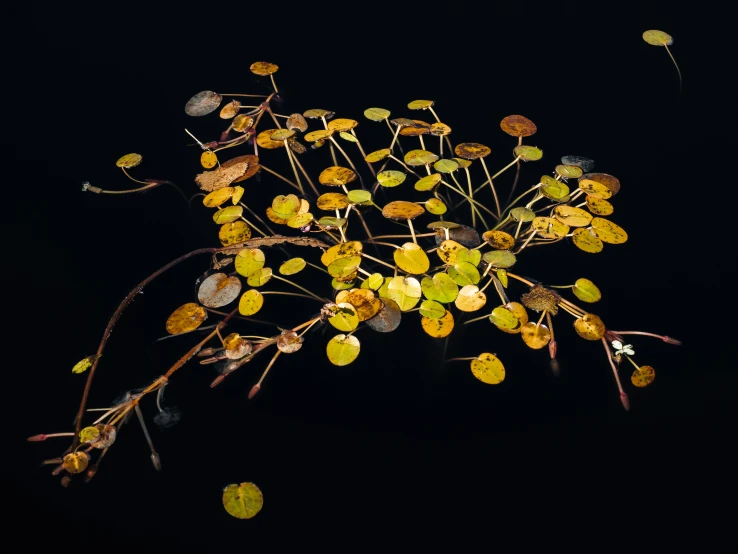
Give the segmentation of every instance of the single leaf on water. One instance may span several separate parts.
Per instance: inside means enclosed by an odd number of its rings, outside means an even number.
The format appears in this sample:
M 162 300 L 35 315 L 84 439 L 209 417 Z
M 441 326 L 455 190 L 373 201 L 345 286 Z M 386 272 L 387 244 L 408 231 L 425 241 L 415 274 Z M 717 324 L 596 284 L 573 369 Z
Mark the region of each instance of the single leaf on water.
M 223 489 L 222 502 L 227 513 L 236 518 L 241 519 L 250 519 L 260 512 L 263 506 L 263 495 L 261 491 L 254 483 L 248 482 L 237 484 L 230 484 Z
M 348 198 L 343 193 L 333 192 L 329 192 L 321 195 L 317 200 L 317 205 L 318 209 L 326 211 L 334 211 L 337 209 L 345 209 L 348 205 Z
M 395 187 L 399 185 L 404 182 L 406 178 L 406 174 L 400 171 L 394 170 L 387 170 L 377 173 L 377 179 L 380 185 L 387 188 Z
M 471 250 L 463 248 L 458 251 L 456 259 L 456 263 L 466 262 L 470 263 L 475 266 L 478 266 L 482 258 L 482 255 L 480 251 L 475 249 Z
M 613 205 L 605 199 L 599 198 L 589 195 L 587 195 L 586 201 L 589 211 L 593 214 L 597 216 L 606 216 L 612 214 L 614 210 Z
M 288 260 L 282 264 L 278 270 L 280 274 L 287 276 L 295 274 L 301 271 L 305 268 L 307 264 L 305 260 L 299 257 L 295 257 Z
M 432 300 L 426 300 L 421 303 L 419 311 L 422 316 L 427 317 L 433 319 L 437 319 L 442 317 L 445 315 L 446 309 L 442 304 L 436 301 Z
M 359 124 L 356 120 L 345 118 L 338 118 L 334 119 L 328 123 L 328 129 L 338 132 L 344 132 L 349 131 L 357 126 Z
M 604 324 L 600 318 L 593 314 L 585 314 L 584 316 L 575 320 L 574 325 L 575 330 L 579 336 L 587 340 L 599 340 L 604 336 L 606 329 Z
M 85 372 L 91 367 L 95 360 L 100 357 L 97 355 L 92 355 L 84 358 L 75 364 L 72 369 L 72 372 L 76 374 L 80 374 Z
M 217 211 L 213 216 L 213 220 L 218 224 L 223 224 L 232 222 L 238 219 L 242 216 L 243 210 L 243 206 L 228 206 Z
M 203 205 L 210 208 L 214 208 L 219 206 L 232 198 L 236 188 L 230 187 L 224 187 L 213 191 L 206 195 L 203 199 Z
M 81 443 L 90 443 L 98 439 L 100 435 L 100 431 L 97 427 L 89 426 L 82 429 L 79 434 L 79 438 Z
M 654 381 L 655 377 L 655 371 L 653 367 L 646 365 L 638 367 L 640 368 L 634 371 L 631 376 L 631 381 L 634 386 L 641 388 L 645 387 Z
M 418 245 L 411 242 L 403 244 L 402 248 L 395 249 L 393 256 L 395 262 L 401 270 L 411 274 L 422 274 L 429 270 L 430 264 L 429 258 L 423 249 Z
M 264 267 L 265 259 L 264 252 L 257 248 L 244 248 L 238 252 L 234 263 L 236 271 L 242 276 L 247 277 Z
M 358 205 L 366 205 L 371 204 L 372 200 L 372 196 L 371 192 L 361 189 L 354 190 L 350 190 L 348 196 L 348 201 L 353 204 Z
M 482 308 L 486 303 L 486 295 L 475 285 L 466 285 L 459 290 L 459 293 L 455 301 L 455 304 L 458 309 L 465 312 L 473 312 Z
M 546 346 L 550 342 L 551 334 L 548 328 L 543 324 L 537 325 L 532 322 L 528 322 L 521 326 L 520 333 L 523 340 L 527 346 L 533 349 L 540 349 Z
M 122 168 L 127 169 L 135 167 L 140 164 L 142 160 L 142 155 L 135 153 L 131 153 L 125 155 L 121 157 L 116 161 L 116 165 Z
M 573 293 L 581 300 L 585 302 L 592 303 L 599 301 L 601 298 L 601 292 L 592 281 L 584 278 L 577 279 L 573 288 Z
M 413 277 L 405 277 L 399 276 L 391 279 L 387 286 L 387 297 L 395 301 L 402 312 L 404 312 L 414 308 L 422 296 L 422 289 L 420 283 Z
M 166 328 L 167 332 L 173 335 L 179 334 L 191 331 L 198 328 L 207 317 L 207 312 L 203 307 L 195 303 L 186 303 L 175 310 L 168 318 L 166 324 Z
M 556 166 L 555 170 L 558 175 L 565 179 L 572 178 L 579 178 L 583 173 L 582 168 L 574 165 L 561 164 Z
M 364 113 L 365 117 L 373 121 L 382 121 L 386 119 L 390 116 L 391 112 L 388 110 L 382 108 L 378 108 L 373 108 L 365 109 Z
M 448 269 L 448 274 L 455 283 L 462 287 L 471 284 L 477 284 L 480 279 L 480 275 L 478 269 L 472 264 L 468 262 L 459 262 Z
M 424 110 L 430 108 L 435 103 L 431 100 L 415 100 L 411 102 L 406 106 L 411 110 Z
M 217 155 L 213 152 L 209 150 L 202 152 L 200 160 L 202 167 L 206 169 L 210 169 L 217 165 L 218 161 Z
M 263 286 L 265 284 L 271 279 L 272 275 L 272 268 L 265 267 L 258 270 L 253 273 L 247 278 L 247 282 L 250 286 L 255 287 Z
M 621 244 L 627 241 L 628 236 L 625 230 L 618 225 L 606 219 L 598 217 L 594 217 L 591 222 L 591 227 L 594 234 L 602 241 L 609 244 Z
M 64 456 L 62 465 L 65 470 L 73 474 L 78 474 L 84 472 L 88 465 L 91 457 L 84 451 L 78 451 L 76 452 L 72 452 Z
M 406 201 L 393 201 L 384 206 L 382 210 L 383 216 L 389 219 L 404 220 L 411 220 L 425 213 L 425 209 L 420 205 Z
M 503 131 L 508 134 L 515 137 L 525 137 L 530 136 L 536 133 L 537 129 L 536 125 L 529 119 L 523 116 L 517 115 L 511 115 L 506 117 L 501 121 L 500 126 Z
M 552 217 L 545 217 L 537 216 L 532 222 L 532 226 L 541 237 L 548 238 L 562 238 L 568 234 L 570 229 L 567 225 Z
M 474 376 L 481 381 L 487 384 L 500 384 L 505 378 L 505 367 L 495 354 L 487 353 L 483 353 L 471 361 L 471 370 Z
M 206 115 L 216 110 L 220 105 L 222 101 L 222 96 L 212 91 L 205 90 L 196 94 L 189 99 L 185 106 L 185 112 L 191 116 L 198 117 Z
M 255 314 L 262 308 L 264 301 L 264 296 L 257 290 L 251 289 L 244 292 L 239 302 L 239 314 L 246 316 L 250 316 Z
M 332 262 L 341 257 L 354 256 L 360 256 L 363 250 L 363 246 L 361 242 L 357 241 L 347 241 L 347 242 L 334 245 L 324 252 L 321 257 L 321 261 L 325 266 L 329 266 Z
M 446 273 L 436 273 L 432 278 L 424 277 L 421 282 L 421 288 L 423 293 L 428 299 L 443 303 L 447 303 L 454 302 L 458 295 L 459 287 Z
M 517 207 L 510 210 L 510 214 L 516 221 L 529 222 L 534 220 L 536 216 L 534 211 L 528 208 L 522 207 Z
M 360 343 L 359 339 L 352 335 L 338 334 L 329 340 L 326 348 L 327 356 L 330 362 L 337 366 L 344 366 L 349 364 L 357 358 L 360 352 Z
M 450 334 L 454 327 L 454 318 L 450 311 L 446 310 L 445 315 L 440 318 L 431 318 L 423 316 L 421 318 L 421 326 L 426 333 L 432 337 L 437 338 L 444 338 Z
M 604 246 L 602 241 L 597 237 L 593 233 L 590 229 L 580 228 L 576 228 L 572 234 L 572 241 L 577 248 L 589 253 L 598 253 L 602 251 Z
M 433 168 L 440 173 L 448 174 L 453 172 L 459 169 L 459 163 L 452 159 L 441 159 L 434 163 Z
M 438 155 L 426 150 L 418 149 L 416 150 L 412 150 L 406 153 L 403 162 L 409 166 L 420 166 L 432 164 L 438 160 Z
M 658 46 L 667 46 L 673 44 L 673 37 L 665 32 L 658 30 L 648 30 L 643 33 L 642 37 L 648 44 Z
M 554 208 L 554 217 L 566 225 L 573 227 L 583 227 L 588 226 L 592 219 L 592 215 L 583 209 L 566 205 L 559 205 Z
M 457 256 L 459 251 L 466 250 L 466 248 L 456 241 L 448 239 L 442 242 L 440 246 L 437 248 L 436 253 L 444 264 L 453 265 L 457 262 Z
M 469 160 L 473 160 L 485 157 L 491 153 L 491 149 L 483 144 L 475 143 L 461 143 L 454 148 L 454 153 L 461 158 Z
M 334 327 L 340 331 L 349 332 L 357 328 L 360 321 L 358 315 L 356 308 L 352 305 L 346 302 L 340 302 L 342 303 L 335 304 L 334 315 L 328 318 L 329 323 Z
M 489 317 L 491 323 L 492 323 L 500 329 L 512 332 L 519 332 L 522 325 L 521 321 L 516 316 L 511 310 L 504 306 L 499 306 L 494 308 Z
M 345 185 L 355 180 L 357 176 L 354 171 L 348 168 L 340 166 L 332 166 L 323 170 L 318 177 L 320 183 L 326 186 L 340 186 Z
M 431 190 L 437 186 L 442 180 L 442 175 L 439 173 L 433 173 L 420 179 L 416 182 L 414 186 L 415 190 L 423 192 Z
M 425 206 L 428 212 L 435 215 L 441 215 L 447 212 L 447 207 L 444 202 L 437 198 L 432 198 L 425 202 Z
M 261 76 L 266 76 L 271 75 L 277 72 L 279 68 L 276 64 L 268 62 L 263 61 L 253 62 L 250 67 L 250 71 L 255 74 Z
M 497 250 L 493 251 L 487 252 L 483 255 L 483 260 L 493 267 L 505 269 L 512 267 L 517 262 L 516 257 L 510 250 Z
M 202 305 L 211 308 L 218 308 L 228 304 L 237 298 L 241 290 L 241 282 L 239 278 L 235 276 L 228 276 L 224 273 L 214 273 L 205 279 L 200 285 L 198 291 L 198 299 Z
M 515 245 L 515 240 L 513 236 L 503 231 L 491 230 L 483 233 L 482 238 L 490 245 L 494 248 L 500 250 L 509 250 Z
M 543 155 L 542 150 L 536 147 L 527 145 L 520 145 L 515 147 L 513 151 L 515 155 L 519 157 L 524 161 L 536 161 L 541 159 Z

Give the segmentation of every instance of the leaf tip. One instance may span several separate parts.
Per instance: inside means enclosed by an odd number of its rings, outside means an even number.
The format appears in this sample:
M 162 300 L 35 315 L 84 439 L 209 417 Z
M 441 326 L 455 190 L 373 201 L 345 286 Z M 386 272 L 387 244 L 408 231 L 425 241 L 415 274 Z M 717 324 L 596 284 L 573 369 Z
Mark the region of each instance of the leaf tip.
M 620 399 L 623 406 L 626 411 L 630 411 L 630 404 L 628 395 L 624 392 L 620 392 Z
M 38 442 L 46 440 L 47 436 L 48 435 L 42 434 L 38 434 L 27 438 L 28 443 L 29 442 Z
M 251 399 L 258 393 L 260 389 L 260 385 L 256 384 L 258 385 L 254 385 L 250 391 L 248 397 L 249 401 Z

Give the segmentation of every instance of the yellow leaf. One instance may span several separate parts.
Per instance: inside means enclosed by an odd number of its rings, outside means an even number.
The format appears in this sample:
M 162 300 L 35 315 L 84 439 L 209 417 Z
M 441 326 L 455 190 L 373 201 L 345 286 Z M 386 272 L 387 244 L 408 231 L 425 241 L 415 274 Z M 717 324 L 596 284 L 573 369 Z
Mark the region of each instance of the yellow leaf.
M 261 76 L 267 76 L 272 74 L 278 71 L 279 67 L 275 64 L 268 62 L 261 61 L 255 62 L 250 66 L 250 71 L 255 74 Z
M 578 335 L 587 340 L 599 340 L 604 336 L 606 329 L 604 324 L 600 318 L 593 314 L 585 314 L 583 317 L 579 318 L 574 321 L 574 328 Z
M 229 206 L 219 210 L 213 215 L 213 219 L 216 223 L 221 224 L 229 223 L 234 221 L 238 219 L 242 216 L 243 210 L 243 206 Z
M 426 333 L 432 337 L 437 338 L 443 338 L 449 335 L 453 329 L 454 325 L 454 321 L 453 316 L 450 311 L 447 310 L 444 316 L 440 318 L 429 318 L 422 315 L 421 322 L 421 326 Z
M 505 378 L 505 368 L 501 361 L 497 358 L 495 354 L 487 353 L 482 353 L 475 359 L 471 360 L 471 370 L 474 376 L 481 381 L 487 384 L 500 384 Z
M 237 220 L 233 222 L 223 224 L 219 232 L 219 238 L 223 246 L 230 246 L 230 245 L 242 243 L 250 239 L 252 235 L 249 227 L 243 220 Z
M 167 332 L 173 335 L 179 334 L 191 331 L 198 328 L 207 317 L 207 312 L 203 307 L 195 303 L 186 303 L 175 310 L 168 318 L 166 324 L 166 328 Z
M 201 155 L 201 165 L 206 169 L 210 169 L 214 167 L 218 162 L 217 156 L 213 151 L 205 150 Z
M 520 331 L 521 337 L 527 346 L 533 349 L 540 349 L 546 346 L 550 342 L 551 334 L 548 328 L 543 324 L 537 325 L 531 321 L 522 325 Z
M 265 259 L 264 252 L 257 248 L 244 248 L 238 252 L 234 263 L 236 271 L 242 276 L 247 277 L 264 267 Z
M 124 169 L 132 168 L 137 166 L 141 163 L 142 159 L 142 155 L 135 153 L 131 153 L 125 155 L 121 157 L 116 161 L 116 165 Z
M 455 304 L 458 309 L 465 312 L 473 312 L 482 308 L 486 303 L 486 295 L 475 285 L 466 285 L 460 289 L 459 293 L 455 301 Z
M 330 362 L 337 366 L 344 366 L 349 364 L 357 358 L 360 352 L 360 341 L 353 335 L 348 336 L 344 334 L 339 334 L 330 339 L 327 345 L 327 356 Z
M 306 266 L 306 261 L 301 258 L 297 257 L 286 261 L 281 265 L 279 269 L 279 273 L 287 276 L 295 274 L 303 270 Z
M 91 355 L 81 360 L 74 365 L 72 371 L 73 373 L 78 374 L 84 373 L 86 371 L 91 367 L 95 360 L 100 357 L 97 355 Z
M 356 308 L 352 305 L 346 302 L 342 302 L 335 305 L 334 311 L 334 315 L 328 318 L 328 322 L 333 326 L 340 331 L 349 332 L 357 328 L 360 321 L 358 315 Z
M 653 367 L 646 365 L 645 366 L 641 366 L 636 370 L 635 370 L 631 376 L 631 381 L 635 386 L 640 388 L 645 387 L 654 381 L 655 377 L 655 371 Z
M 580 249 L 589 253 L 598 253 L 603 250 L 603 242 L 597 237 L 593 233 L 590 229 L 580 228 L 576 228 L 572 234 L 572 242 Z
M 323 170 L 318 177 L 320 183 L 327 186 L 343 186 L 355 180 L 357 176 L 354 171 L 348 168 L 339 166 L 332 166 Z
M 241 519 L 249 519 L 255 516 L 263 507 L 263 495 L 259 488 L 253 483 L 249 482 L 245 482 L 240 484 L 232 484 L 225 487 L 223 491 L 222 500 L 225 510 L 232 516 Z
M 329 266 L 332 262 L 341 257 L 362 255 L 363 247 L 362 243 L 358 241 L 347 241 L 347 242 L 334 245 L 324 252 L 321 257 L 321 261 L 325 266 Z
M 263 305 L 264 301 L 263 295 L 258 290 L 250 289 L 243 294 L 239 302 L 239 312 L 241 315 L 248 316 L 253 315 L 259 311 Z
M 393 256 L 395 262 L 400 269 L 410 274 L 422 274 L 429 270 L 430 262 L 426 253 L 421 247 L 414 243 L 409 242 L 404 244 L 401 249 L 395 249 Z
M 203 199 L 203 205 L 210 208 L 214 208 L 219 206 L 229 200 L 233 195 L 236 189 L 232 187 L 224 187 L 213 191 L 206 195 Z

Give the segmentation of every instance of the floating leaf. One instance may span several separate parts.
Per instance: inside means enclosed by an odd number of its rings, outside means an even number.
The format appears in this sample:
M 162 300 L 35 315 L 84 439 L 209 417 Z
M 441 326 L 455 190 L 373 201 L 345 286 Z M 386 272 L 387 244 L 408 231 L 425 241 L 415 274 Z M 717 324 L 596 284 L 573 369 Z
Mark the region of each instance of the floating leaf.
M 447 212 L 447 207 L 444 202 L 437 198 L 430 198 L 425 204 L 427 211 L 435 215 L 441 215 Z
M 413 120 L 413 126 L 402 127 L 399 134 L 403 136 L 417 136 L 427 134 L 430 132 L 430 124 L 426 122 L 419 120 Z
M 84 472 L 88 465 L 91 457 L 84 451 L 78 451 L 76 452 L 72 452 L 64 456 L 62 465 L 65 470 L 72 474 L 78 474 Z
M 277 65 L 269 62 L 260 61 L 252 63 L 249 69 L 253 73 L 260 76 L 266 76 L 271 75 L 277 72 L 279 68 Z
M 582 176 L 583 172 L 582 168 L 574 165 L 568 165 L 562 164 L 556 166 L 555 170 L 558 175 L 565 179 L 572 178 L 578 178 Z
M 215 166 L 218 162 L 217 156 L 214 152 L 207 150 L 202 153 L 200 158 L 201 164 L 205 169 L 209 169 Z
M 131 153 L 123 156 L 119 158 L 116 162 L 116 166 L 126 169 L 132 168 L 137 166 L 141 163 L 142 159 L 142 155 L 135 153 Z
M 514 246 L 515 240 L 513 236 L 503 231 L 491 230 L 483 233 L 482 238 L 491 246 L 496 249 L 503 250 L 509 250 Z
M 414 186 L 415 190 L 420 191 L 427 191 L 431 190 L 442 181 L 442 176 L 438 173 L 433 173 L 422 178 L 416 182 Z
M 272 209 L 279 218 L 288 219 L 298 213 L 301 207 L 301 201 L 297 196 L 293 194 L 287 195 L 279 195 L 274 198 L 272 202 Z
M 467 249 L 456 241 L 448 239 L 442 242 L 435 252 L 444 263 L 445 265 L 454 265 L 457 261 L 457 257 L 459 252 Z
M 480 281 L 480 276 L 479 272 L 475 266 L 468 262 L 460 262 L 449 268 L 448 273 L 452 280 L 461 287 L 471 284 L 476 284 Z
M 415 100 L 410 102 L 407 107 L 411 110 L 424 110 L 430 108 L 435 103 L 431 100 Z
M 349 364 L 357 358 L 360 352 L 360 343 L 359 339 L 352 335 L 339 334 L 330 339 L 326 349 L 328 358 L 331 363 L 337 366 L 344 366 Z
M 329 323 L 337 329 L 341 331 L 348 332 L 352 331 L 357 328 L 360 321 L 358 315 L 356 308 L 352 305 L 346 302 L 335 304 L 334 315 L 328 318 Z
M 463 159 L 472 160 L 486 157 L 491 153 L 491 149 L 483 144 L 475 143 L 461 143 L 455 147 L 454 151 L 456 155 Z
M 419 311 L 422 316 L 427 317 L 433 319 L 437 319 L 445 316 L 446 310 L 444 306 L 438 302 L 433 300 L 424 300 L 420 306 Z
M 446 310 L 445 315 L 440 318 L 430 318 L 423 316 L 421 318 L 421 326 L 426 333 L 432 337 L 437 338 L 444 338 L 450 334 L 454 327 L 454 318 L 450 311 Z
M 324 118 L 327 120 L 331 119 L 335 114 L 334 112 L 328 110 L 322 109 L 310 109 L 303 112 L 304 117 L 314 119 L 320 119 Z
M 448 174 L 453 172 L 459 169 L 459 164 L 455 160 L 449 159 L 441 159 L 433 164 L 434 169 L 440 173 Z
M 249 316 L 253 315 L 259 311 L 263 305 L 264 301 L 263 295 L 257 289 L 251 289 L 244 292 L 239 302 L 239 313 L 245 316 Z
M 363 250 L 363 246 L 361 242 L 357 241 L 347 241 L 347 242 L 334 245 L 324 252 L 321 257 L 321 261 L 325 266 L 329 266 L 334 261 L 339 258 L 349 256 L 360 256 Z
M 536 133 L 537 129 L 536 125 L 529 119 L 519 115 L 511 115 L 506 117 L 501 121 L 500 126 L 503 131 L 508 134 L 515 137 L 525 137 L 530 136 Z
M 406 153 L 404 157 L 404 162 L 409 166 L 422 166 L 431 164 L 438 160 L 438 156 L 435 154 L 425 150 L 420 149 L 416 150 L 412 150 Z
M 365 160 L 370 163 L 375 163 L 385 159 L 391 154 L 391 150 L 389 148 L 385 148 L 373 152 L 365 156 Z
M 279 129 L 270 135 L 270 139 L 273 141 L 284 141 L 294 136 L 296 131 L 289 129 Z
M 218 224 L 223 224 L 232 222 L 238 219 L 242 216 L 243 210 L 243 206 L 228 206 L 217 211 L 213 216 L 213 220 Z
M 483 256 L 484 261 L 493 267 L 506 269 L 512 267 L 516 262 L 516 256 L 510 250 L 498 250 L 485 253 Z
M 569 232 L 569 227 L 563 223 L 554 218 L 548 217 L 542 217 L 538 216 L 532 222 L 532 226 L 541 237 L 548 238 L 564 238 Z
M 338 166 L 331 166 L 322 171 L 319 176 L 318 179 L 321 184 L 328 186 L 344 186 L 356 179 L 356 174 L 349 168 Z
M 411 274 L 422 274 L 429 270 L 430 264 L 429 258 L 423 249 L 418 245 L 411 242 L 403 244 L 402 248 L 395 249 L 393 257 L 396 264 L 401 270 Z
M 304 140 L 308 142 L 318 142 L 323 141 L 327 139 L 333 135 L 333 131 L 329 129 L 325 129 L 321 130 L 316 130 L 311 132 L 304 135 Z
M 212 191 L 203 198 L 203 205 L 209 208 L 213 208 L 217 207 L 231 199 L 235 191 L 234 187 L 225 187 Z
M 302 228 L 311 223 L 314 219 L 313 214 L 309 213 L 298 213 L 287 220 L 287 226 L 297 229 Z
M 345 209 L 348 205 L 348 200 L 345 194 L 332 192 L 323 194 L 317 199 L 317 206 L 320 210 L 329 211 L 334 211 L 337 209 Z
M 437 273 L 431 278 L 425 277 L 422 279 L 421 286 L 423 294 L 430 300 L 434 300 L 443 303 L 447 303 L 454 302 L 458 295 L 459 289 L 458 285 L 445 273 Z
M 399 325 L 401 321 L 401 311 L 398 305 L 394 300 L 385 297 L 381 300 L 382 306 L 379 312 L 372 318 L 366 321 L 366 324 L 375 331 L 384 333 L 394 331 Z
M 214 273 L 205 279 L 200 285 L 198 291 L 198 300 L 205 306 L 211 308 L 218 308 L 228 304 L 237 298 L 241 290 L 241 283 L 239 278 L 235 276 L 228 276 L 224 273 Z
M 516 221 L 529 222 L 536 218 L 534 211 L 528 208 L 522 207 L 516 207 L 511 210 L 510 214 Z
M 415 278 L 398 276 L 391 279 L 388 284 L 387 289 L 387 297 L 395 301 L 402 312 L 410 310 L 418 303 L 422 295 L 422 290 L 419 282 Z
M 505 367 L 495 354 L 487 353 L 482 353 L 475 359 L 471 360 L 471 371 L 476 378 L 485 383 L 493 385 L 501 383 L 505 378 Z
M 388 110 L 381 108 L 369 108 L 364 111 L 364 116 L 373 121 L 382 121 L 386 119 L 390 116 L 391 112 Z
M 499 306 L 494 308 L 489 317 L 491 323 L 503 330 L 511 332 L 519 332 L 523 324 L 520 320 L 511 310 L 504 306 Z
M 192 331 L 198 328 L 207 317 L 207 313 L 205 309 L 196 303 L 186 303 L 175 310 L 168 318 L 166 324 L 166 329 L 168 333 L 174 335 Z
M 286 276 L 295 274 L 303 270 L 306 266 L 306 261 L 301 258 L 297 257 L 289 260 L 285 262 L 281 265 L 279 269 L 279 273 Z
M 613 213 L 614 209 L 611 203 L 604 199 L 595 197 L 591 195 L 587 195 L 586 199 L 587 207 L 591 213 L 597 216 L 607 216 Z
M 259 488 L 253 483 L 249 482 L 245 482 L 240 484 L 231 484 L 224 488 L 222 497 L 222 501 L 225 509 L 231 516 L 241 519 L 249 519 L 255 516 L 263 507 L 263 495 Z
M 405 201 L 394 201 L 387 204 L 382 210 L 383 216 L 390 219 L 403 220 L 411 220 L 425 213 L 425 209 L 421 205 Z
M 241 106 L 240 102 L 237 100 L 233 100 L 226 104 L 221 110 L 219 115 L 221 119 L 230 119 L 234 118 L 237 114 Z
M 561 181 L 557 180 L 550 176 L 546 175 L 542 176 L 540 181 L 542 185 L 540 190 L 543 195 L 554 200 L 560 200 L 566 197 L 569 193 L 569 188 L 567 184 Z
M 464 248 L 457 253 L 457 263 L 464 262 L 468 262 L 475 266 L 478 266 L 481 260 L 482 256 L 480 250 L 471 250 Z
M 222 96 L 212 91 L 206 91 L 208 90 L 197 93 L 189 99 L 185 106 L 184 110 L 188 115 L 198 117 L 206 115 L 216 110 L 220 105 L 222 101 Z
M 384 282 L 384 277 L 379 273 L 373 273 L 362 282 L 361 288 L 366 288 L 377 291 L 381 287 Z
M 400 171 L 394 170 L 387 170 L 377 173 L 377 179 L 380 185 L 389 188 L 397 186 L 404 182 L 406 178 L 406 174 Z
M 673 44 L 673 37 L 665 32 L 658 30 L 647 30 L 642 35 L 643 39 L 649 44 L 657 46 L 667 46 Z
M 93 426 L 89 426 L 82 429 L 79 433 L 80 443 L 89 443 L 95 441 L 99 437 L 100 433 L 99 429 Z
M 581 188 L 587 192 L 584 187 L 590 184 L 595 184 L 603 185 L 610 190 L 612 196 L 618 193 L 621 187 L 620 181 L 615 177 L 609 174 L 601 173 L 587 173 L 578 179 L 580 188 Z M 600 196 L 604 198 L 608 198 L 608 196 Z
M 350 190 L 348 196 L 348 201 L 353 204 L 358 205 L 368 205 L 372 203 L 372 196 L 371 192 L 362 189 Z
M 626 242 L 628 238 L 628 236 L 624 229 L 611 221 L 598 217 L 594 217 L 591 222 L 592 231 L 602 241 L 609 244 L 620 244 Z
M 256 137 L 256 142 L 259 147 L 266 149 L 276 149 L 284 147 L 284 142 L 277 140 L 272 140 L 271 136 L 280 130 L 278 129 L 268 129 L 259 133 Z
M 445 136 L 449 135 L 452 131 L 451 127 L 445 124 L 440 122 L 435 123 L 431 124 L 430 133 L 435 136 Z
M 338 135 L 343 139 L 351 142 L 358 143 L 358 139 L 353 135 L 347 132 L 341 131 Z
M 520 145 L 515 147 L 513 151 L 514 155 L 520 157 L 524 161 L 536 161 L 541 159 L 543 155 L 543 151 L 536 147 L 527 145 Z
M 231 126 L 234 131 L 240 132 L 244 132 L 250 129 L 255 123 L 255 119 L 251 116 L 244 114 L 240 114 L 235 117 L 231 123 Z
M 601 298 L 601 292 L 592 281 L 584 278 L 581 278 L 576 280 L 575 284 L 573 288 L 573 293 L 581 300 L 585 302 L 592 303 L 599 301 Z
M 606 331 L 605 325 L 599 317 L 593 314 L 585 314 L 583 317 L 579 318 L 574 321 L 574 328 L 578 335 L 587 340 L 600 340 L 604 335 Z
M 540 349 L 546 346 L 550 342 L 551 334 L 548 328 L 544 324 L 538 325 L 532 322 L 529 322 L 521 326 L 520 333 L 523 340 L 527 346 L 533 349 Z
M 572 241 L 577 248 L 589 253 L 600 253 L 603 249 L 603 242 L 597 237 L 593 233 L 590 229 L 580 228 L 576 228 L 572 234 Z
M 302 347 L 303 339 L 294 330 L 283 330 L 277 341 L 276 345 L 279 351 L 287 354 L 296 352 Z
M 253 273 L 247 278 L 247 282 L 250 286 L 255 287 L 263 286 L 265 284 L 271 279 L 272 275 L 272 269 L 267 267 L 258 270 Z
M 351 256 L 344 256 L 336 259 L 327 266 L 328 273 L 333 277 L 339 280 L 345 280 L 355 272 L 361 263 L 361 256 L 357 255 Z
M 573 227 L 585 227 L 591 222 L 592 218 L 591 214 L 583 209 L 566 205 L 555 206 L 553 211 L 554 217 L 566 225 Z
M 352 305 L 356 309 L 359 321 L 365 321 L 374 317 L 382 309 L 382 303 L 373 290 L 366 288 L 352 289 L 348 292 L 344 291 L 340 292 L 336 298 L 336 302 L 346 302 Z
M 243 176 L 247 171 L 249 164 L 245 162 L 229 164 L 224 163 L 219 167 L 211 171 L 207 171 L 196 176 L 195 180 L 201 189 L 210 192 L 228 186 L 232 183 L 238 182 L 238 179 Z
M 265 261 L 265 255 L 259 248 L 244 248 L 238 252 L 235 261 L 235 268 L 238 273 L 244 277 L 248 277 L 257 271 L 263 268 Z
M 645 387 L 654 381 L 655 377 L 655 371 L 653 367 L 646 365 L 640 367 L 632 373 L 631 378 L 631 382 L 637 387 L 641 388 Z
M 356 120 L 345 118 L 339 118 L 333 120 L 329 123 L 327 127 L 331 130 L 337 132 L 344 132 L 349 131 L 357 126 L 359 124 Z
M 456 158 L 452 158 L 453 160 L 457 162 L 462 169 L 468 168 L 471 165 L 472 161 L 470 160 L 454 157 Z
M 486 303 L 486 295 L 475 285 L 466 285 L 459 290 L 459 293 L 455 301 L 455 304 L 458 309 L 465 312 L 473 312 L 482 308 Z
M 92 365 L 100 356 L 96 355 L 92 355 L 84 358 L 75 364 L 72 369 L 72 372 L 76 374 L 81 374 L 88 370 Z

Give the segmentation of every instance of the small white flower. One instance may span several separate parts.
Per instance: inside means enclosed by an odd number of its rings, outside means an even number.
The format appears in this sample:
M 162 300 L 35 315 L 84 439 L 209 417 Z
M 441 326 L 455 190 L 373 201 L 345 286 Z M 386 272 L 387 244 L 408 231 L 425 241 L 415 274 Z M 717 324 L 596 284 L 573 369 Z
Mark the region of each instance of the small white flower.
M 615 350 L 615 356 L 624 354 L 630 356 L 634 355 L 634 350 L 632 349 L 632 345 L 628 344 L 624 345 L 618 340 L 612 341 L 612 346 Z

